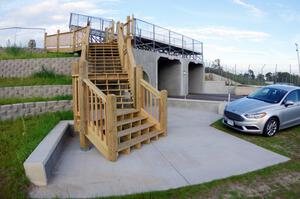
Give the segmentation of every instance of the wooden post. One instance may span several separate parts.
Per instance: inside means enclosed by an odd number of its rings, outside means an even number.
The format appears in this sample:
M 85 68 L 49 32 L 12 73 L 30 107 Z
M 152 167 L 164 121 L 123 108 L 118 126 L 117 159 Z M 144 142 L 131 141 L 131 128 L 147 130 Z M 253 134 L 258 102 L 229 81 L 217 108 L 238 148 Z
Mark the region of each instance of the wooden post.
M 117 121 L 116 102 L 116 96 L 112 94 L 108 94 L 110 95 L 107 95 L 107 128 L 108 148 L 108 157 L 110 161 L 116 161 L 117 159 L 117 149 L 118 145 L 117 126 Z
M 131 33 L 134 37 L 135 33 L 135 25 L 134 22 L 135 24 L 134 15 L 132 15 L 131 24 Z
M 75 52 L 76 42 L 76 35 L 74 30 L 72 33 L 72 40 L 73 38 L 72 46 L 73 52 Z
M 112 21 L 112 28 L 111 26 L 112 30 L 112 31 L 110 35 L 111 39 L 110 37 L 110 42 L 113 42 L 114 40 L 114 35 L 115 23 L 113 19 Z
M 44 49 L 46 52 L 47 48 L 47 32 L 45 32 L 44 35 Z
M 143 70 L 141 66 L 139 64 L 135 69 L 135 88 L 136 86 L 135 91 L 136 89 L 135 94 L 136 94 L 135 99 L 136 109 L 140 110 L 141 109 L 142 97 L 140 81 L 140 79 L 143 79 Z
M 73 104 L 73 108 L 74 126 L 76 131 L 80 130 L 79 129 L 79 126 L 78 121 L 79 117 L 78 112 L 79 112 L 78 107 L 78 86 L 77 88 L 78 82 L 79 66 L 78 62 L 74 62 L 72 65 L 72 88 Z
M 162 136 L 167 136 L 167 99 L 168 101 L 167 96 L 168 94 L 166 90 L 162 90 L 160 93 L 160 96 L 161 98 L 159 107 L 160 111 L 160 123 L 161 129 L 163 132 Z
M 60 30 L 57 30 L 57 52 L 59 52 L 59 42 Z
M 127 28 L 126 37 L 128 37 L 130 36 L 130 16 L 127 16 L 127 26 L 126 30 Z
M 85 135 L 86 134 L 88 133 L 88 128 L 87 124 L 88 120 L 88 105 L 87 107 L 88 99 L 88 91 L 86 86 L 83 81 L 83 80 L 87 78 L 88 74 L 87 73 L 87 65 L 86 61 L 82 61 L 82 59 L 79 63 L 79 94 L 78 92 L 79 98 L 79 103 L 80 123 L 80 146 L 82 150 L 87 150 L 89 146 L 88 145 L 88 141 Z

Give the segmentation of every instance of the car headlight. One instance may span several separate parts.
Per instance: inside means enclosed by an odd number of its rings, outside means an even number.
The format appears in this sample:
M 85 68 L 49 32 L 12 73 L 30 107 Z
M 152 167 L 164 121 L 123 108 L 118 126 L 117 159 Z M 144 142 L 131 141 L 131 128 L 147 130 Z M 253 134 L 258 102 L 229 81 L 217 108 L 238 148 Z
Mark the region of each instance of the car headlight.
M 261 113 L 247 114 L 245 114 L 245 118 L 246 117 L 250 119 L 257 119 L 262 118 L 268 113 L 263 112 Z

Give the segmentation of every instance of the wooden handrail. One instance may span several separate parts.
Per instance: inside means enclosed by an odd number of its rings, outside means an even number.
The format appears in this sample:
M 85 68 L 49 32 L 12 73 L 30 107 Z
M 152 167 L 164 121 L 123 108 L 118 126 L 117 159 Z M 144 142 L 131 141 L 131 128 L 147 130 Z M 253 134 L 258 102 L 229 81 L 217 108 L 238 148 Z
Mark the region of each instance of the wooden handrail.
M 156 89 L 150 84 L 144 80 L 142 79 L 140 79 L 140 85 L 142 86 L 147 90 L 157 97 L 159 98 L 160 96 L 160 92 Z
M 89 88 L 90 89 L 99 97 L 103 100 L 104 103 L 107 102 L 107 95 L 106 95 L 93 83 L 88 79 L 85 79 L 83 80 L 84 82 Z

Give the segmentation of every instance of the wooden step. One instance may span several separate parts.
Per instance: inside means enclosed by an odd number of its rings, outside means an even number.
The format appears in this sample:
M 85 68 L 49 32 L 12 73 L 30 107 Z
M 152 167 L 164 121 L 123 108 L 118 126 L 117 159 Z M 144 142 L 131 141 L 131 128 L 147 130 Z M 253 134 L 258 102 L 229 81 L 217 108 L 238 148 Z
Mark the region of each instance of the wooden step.
M 156 124 L 148 123 L 150 122 L 143 124 L 135 127 L 124 130 L 118 132 L 118 136 L 119 138 L 133 133 L 149 128 L 155 125 Z
M 118 145 L 118 152 L 122 151 L 128 148 L 136 145 L 154 137 L 155 137 L 162 133 L 161 132 L 156 130 L 148 133 L 146 133 L 144 134 L 123 142 Z
M 124 116 L 125 115 L 138 113 L 139 111 L 136 109 L 130 108 L 132 109 L 117 109 L 117 116 Z
M 132 123 L 143 120 L 147 119 L 147 117 L 143 116 L 140 116 L 136 117 L 128 119 L 122 120 L 117 122 L 117 126 L 120 126 L 125 125 L 131 123 Z

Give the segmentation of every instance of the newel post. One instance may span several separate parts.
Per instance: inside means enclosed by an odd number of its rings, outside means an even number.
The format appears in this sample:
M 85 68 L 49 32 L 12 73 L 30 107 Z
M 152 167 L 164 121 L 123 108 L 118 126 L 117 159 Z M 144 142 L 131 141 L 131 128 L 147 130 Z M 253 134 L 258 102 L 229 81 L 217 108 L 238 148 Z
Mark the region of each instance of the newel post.
M 135 88 L 136 86 L 135 91 L 136 89 L 135 94 L 136 94 L 135 99 L 136 109 L 140 110 L 142 105 L 142 92 L 140 82 L 141 79 L 143 79 L 143 70 L 141 66 L 139 65 L 138 64 L 135 68 Z
M 44 35 L 44 49 L 46 52 L 47 48 L 47 32 L 45 32 Z
M 160 123 L 161 129 L 163 132 L 163 136 L 167 136 L 167 111 L 168 101 L 167 103 L 168 98 L 167 96 L 168 94 L 166 90 L 162 90 L 160 93 L 160 98 L 161 98 L 159 106 L 160 112 Z
M 87 150 L 89 146 L 88 145 L 88 141 L 85 135 L 88 133 L 88 126 L 87 121 L 88 123 L 88 110 L 89 106 L 88 105 L 89 101 L 88 100 L 89 98 L 88 94 L 88 90 L 84 82 L 84 79 L 87 79 L 88 74 L 87 71 L 87 62 L 82 60 L 80 60 L 79 63 L 79 94 L 78 92 L 79 98 L 79 103 L 80 123 L 80 146 L 82 150 Z
M 76 37 L 75 30 L 73 30 L 72 33 L 72 48 L 73 52 L 75 52 L 76 42 Z
M 76 131 L 80 130 L 79 129 L 78 119 L 79 119 L 78 101 L 78 80 L 79 70 L 79 66 L 78 62 L 74 62 L 73 64 L 72 62 L 72 88 L 73 104 L 73 108 L 74 126 Z
M 108 159 L 111 161 L 116 161 L 117 159 L 118 140 L 117 131 L 117 123 L 116 100 L 116 96 L 112 94 L 108 94 L 110 95 L 107 95 L 107 130 L 108 150 Z
M 59 52 L 59 42 L 60 38 L 59 40 L 60 34 L 60 30 L 57 30 L 57 52 Z

